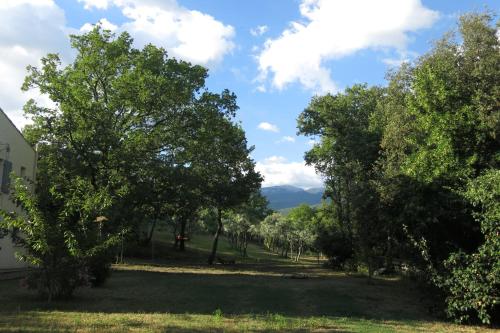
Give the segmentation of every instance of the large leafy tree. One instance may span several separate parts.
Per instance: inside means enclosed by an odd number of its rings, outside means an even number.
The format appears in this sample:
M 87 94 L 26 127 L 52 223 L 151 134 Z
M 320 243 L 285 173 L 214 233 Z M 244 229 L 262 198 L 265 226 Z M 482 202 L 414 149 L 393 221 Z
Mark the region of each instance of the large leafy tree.
M 384 208 L 382 215 L 395 231 L 403 225 L 407 237 L 398 236 L 401 244 L 410 239 L 417 245 L 418 251 L 412 251 L 410 247 L 400 244 L 419 267 L 428 269 L 428 278 L 441 287 L 446 296 L 449 315 L 461 321 L 479 317 L 482 322 L 489 322 L 492 314 L 498 313 L 498 265 L 500 258 L 496 243 L 490 240 L 498 237 L 498 222 L 493 222 L 496 209 L 493 203 L 498 191 L 494 184 L 499 166 L 499 143 L 500 45 L 490 14 L 468 14 L 460 18 L 458 33 L 450 33 L 435 44 L 434 48 L 412 65 L 405 65 L 398 71 L 390 74 L 386 98 L 376 117 L 383 132 L 381 157 L 378 162 L 377 190 Z
M 54 229 L 54 235 L 62 235 L 74 248 L 85 249 L 100 248 L 102 256 L 87 261 L 91 272 L 107 271 L 110 253 L 100 246 L 146 219 L 157 219 L 162 215 L 175 215 L 186 221 L 202 204 L 202 198 L 213 199 L 218 192 L 216 203 L 223 209 L 246 199 L 244 192 L 258 186 L 260 178 L 253 168 L 243 131 L 231 121 L 236 108 L 235 96 L 227 91 L 217 94 L 208 92 L 204 86 L 207 69 L 168 57 L 164 49 L 149 45 L 140 50 L 131 47 L 133 42 L 127 32 L 117 36 L 97 26 L 87 34 L 71 36 L 71 44 L 76 54 L 75 61 L 64 67 L 57 54 L 50 54 L 41 59 L 41 68 L 30 67 L 22 89 L 36 88 L 55 102 L 52 108 L 39 107 L 33 100 L 26 103 L 25 112 L 34 122 L 25 129 L 25 136 L 34 144 L 38 144 L 40 157 L 37 193 L 36 215 L 48 216 L 43 219 L 47 229 Z M 64 250 L 65 255 L 51 257 L 62 260 L 75 255 L 74 251 Z M 65 247 L 59 240 L 47 248 Z M 212 151 L 217 152 L 215 161 L 208 157 Z M 56 204 L 61 209 L 43 212 Z M 27 242 L 28 248 L 36 243 Z M 209 183 L 213 175 L 218 177 Z M 55 218 L 51 215 L 62 212 Z
M 201 132 L 205 135 L 204 146 L 199 148 L 203 150 L 202 158 L 197 163 L 204 180 L 204 193 L 209 203 L 217 210 L 217 229 L 215 233 L 211 254 L 208 259 L 209 264 L 213 263 L 216 258 L 218 239 L 223 230 L 222 213 L 244 203 L 260 188 L 262 177 L 255 169 L 255 164 L 249 155 L 254 147 L 248 147 L 244 132 L 240 126 L 233 123 L 227 118 L 221 120 L 217 117 L 213 123 L 209 123 L 208 127 Z
M 349 245 L 370 268 L 373 257 L 376 253 L 380 239 L 381 233 L 372 233 L 380 226 L 378 197 L 372 183 L 375 164 L 378 157 L 381 133 L 378 127 L 371 125 L 371 119 L 383 97 L 383 89 L 377 87 L 369 88 L 365 85 L 356 85 L 336 95 L 329 95 L 313 98 L 310 104 L 299 117 L 298 122 L 299 132 L 304 135 L 319 136 L 321 140 L 305 156 L 306 162 L 315 166 L 317 170 L 325 176 L 327 187 L 327 195 L 332 199 L 338 224 L 345 232 Z
M 500 43 L 496 33 L 497 29 L 491 25 L 492 17 L 488 14 L 469 14 L 460 18 L 459 35 L 450 34 L 437 43 L 435 47 L 414 66 L 410 82 L 412 90 L 407 99 L 408 112 L 414 120 L 414 129 L 407 134 L 411 147 L 401 159 L 401 172 L 432 189 L 436 197 L 440 198 L 440 212 L 434 208 L 433 224 L 440 227 L 442 237 L 437 242 L 431 237 L 427 237 L 430 249 L 443 249 L 442 253 L 430 252 L 431 256 L 447 259 L 443 270 L 438 260 L 435 266 L 440 276 L 437 280 L 447 295 L 448 313 L 459 320 L 466 320 L 477 316 L 485 323 L 490 321 L 491 315 L 498 312 L 499 283 L 498 266 L 500 259 L 497 242 L 493 241 L 499 235 L 497 208 L 493 202 L 498 194 L 498 188 L 493 184 L 498 183 L 497 171 L 500 165 L 499 145 L 500 125 Z M 446 248 L 436 246 L 444 240 L 448 243 Z
M 182 125 L 193 117 L 188 114 L 196 94 L 203 86 L 206 75 L 206 69 L 168 58 L 165 50 L 149 45 L 142 50 L 132 49 L 132 40 L 125 32 L 116 38 L 109 32 L 97 27 L 89 33 L 71 38 L 72 45 L 77 53 L 74 63 L 62 68 L 57 54 L 50 54 L 42 59 L 42 69 L 30 67 L 23 89 L 37 88 L 56 104 L 56 108 L 41 108 L 31 101 L 24 107 L 35 123 L 25 130 L 28 139 L 45 147 L 41 149 L 41 158 L 47 161 L 47 169 L 40 169 L 41 174 L 54 172 L 65 173 L 69 182 L 75 176 L 80 176 L 96 190 L 106 188 L 115 209 L 107 211 L 108 225 L 111 230 L 116 229 L 116 221 L 132 214 L 130 203 L 137 204 L 141 197 L 137 195 L 137 190 L 151 179 L 142 176 L 141 169 L 155 166 L 159 155 L 166 164 L 174 164 L 177 151 L 182 149 L 188 136 Z

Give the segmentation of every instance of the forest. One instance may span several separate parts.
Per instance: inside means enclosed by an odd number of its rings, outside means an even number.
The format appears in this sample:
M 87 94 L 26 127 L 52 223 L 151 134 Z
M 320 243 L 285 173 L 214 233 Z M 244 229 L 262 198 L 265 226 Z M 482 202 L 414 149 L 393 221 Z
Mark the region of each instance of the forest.
M 46 54 L 39 67 L 29 66 L 22 90 L 38 89 L 54 102 L 55 108 L 42 107 L 30 99 L 23 111 L 33 122 L 22 133 L 38 152 L 36 191 L 32 194 L 23 178 L 12 179 L 11 197 L 24 209 L 25 215 L 2 211 L 0 224 L 23 249 L 18 258 L 34 267 L 22 284 L 48 302 L 71 298 L 79 289 L 91 286 L 97 290 L 115 275 L 115 267 L 139 250 L 149 251 L 157 234 L 162 232 L 176 252 L 185 252 L 197 233 L 213 236 L 204 266 L 232 264 L 248 256 L 248 247 L 257 246 L 276 256 L 298 264 L 305 257 L 322 264 L 323 269 L 362 274 L 370 285 L 380 276 L 401 276 L 417 286 L 449 320 L 464 324 L 500 325 L 500 44 L 497 24 L 490 13 L 470 13 L 460 17 L 457 31 L 445 35 L 425 54 L 388 72 L 386 86 L 356 84 L 340 92 L 313 97 L 296 121 L 298 134 L 315 139 L 315 144 L 305 153 L 305 161 L 324 177 L 326 187 L 321 206 L 300 205 L 286 214 L 270 210 L 260 191 L 263 178 L 256 168 L 244 130 L 237 120 L 237 96 L 229 90 L 211 92 L 205 85 L 209 70 L 168 56 L 165 49 L 150 44 L 141 49 L 134 48 L 131 36 L 126 32 L 116 35 L 98 25 L 88 33 L 71 36 L 71 45 L 77 56 L 72 64 L 63 64 L 57 54 Z M 238 252 L 236 259 L 228 259 L 218 252 L 222 240 Z

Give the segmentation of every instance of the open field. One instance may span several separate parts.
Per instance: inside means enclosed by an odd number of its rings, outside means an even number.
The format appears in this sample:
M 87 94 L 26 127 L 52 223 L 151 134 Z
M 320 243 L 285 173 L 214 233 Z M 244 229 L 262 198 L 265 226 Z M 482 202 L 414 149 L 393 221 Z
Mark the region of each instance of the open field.
M 254 245 L 249 249 L 251 258 L 233 265 L 208 267 L 201 260 L 207 249 L 209 237 L 200 237 L 189 244 L 195 249 L 190 249 L 191 262 L 179 258 L 151 260 L 140 259 L 128 260 L 127 264 L 115 265 L 113 276 L 103 288 L 79 290 L 71 301 L 47 303 L 36 299 L 31 292 L 19 288 L 16 280 L 0 281 L 0 332 L 174 332 L 239 331 L 262 332 L 272 331 L 305 332 L 309 331 L 326 332 L 464 332 L 490 331 L 476 327 L 458 326 L 435 319 L 409 282 L 393 278 L 379 278 L 369 285 L 364 277 L 348 275 L 323 269 L 309 261 L 296 264 L 268 254 Z M 221 242 L 223 255 L 235 255 L 226 242 Z M 308 275 L 308 279 L 291 279 L 289 274 L 302 273 Z

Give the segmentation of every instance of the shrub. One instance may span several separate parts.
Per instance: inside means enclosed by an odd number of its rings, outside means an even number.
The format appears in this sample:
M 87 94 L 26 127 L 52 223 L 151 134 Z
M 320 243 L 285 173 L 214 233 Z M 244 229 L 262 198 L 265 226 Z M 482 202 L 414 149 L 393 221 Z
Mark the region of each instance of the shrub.
M 97 211 L 102 210 L 102 206 L 92 202 L 102 202 L 102 200 L 91 200 L 92 192 L 86 191 L 87 197 L 78 193 L 72 196 L 69 192 L 63 195 L 62 188 L 40 187 L 36 195 L 32 194 L 28 187 L 22 179 L 14 179 L 14 190 L 11 195 L 13 200 L 23 209 L 24 214 L 18 214 L 11 212 L 0 211 L 0 228 L 17 231 L 17 242 L 27 251 L 17 256 L 21 260 L 29 263 L 35 268 L 22 283 L 27 288 L 37 290 L 39 295 L 49 300 L 70 297 L 76 288 L 90 284 L 97 286 L 102 284 L 109 274 L 109 249 L 116 243 L 117 237 L 102 236 L 97 225 L 91 215 L 97 216 Z M 74 181 L 72 190 L 84 188 L 81 182 Z M 73 213 L 78 210 L 78 214 Z
M 469 254 L 461 252 L 455 253 L 445 262 L 445 266 L 449 273 L 442 278 L 441 285 L 448 295 L 446 299 L 447 305 L 447 314 L 459 322 L 467 322 L 477 317 L 482 323 L 489 324 L 500 319 L 500 179 L 500 170 L 490 170 L 470 183 L 465 195 L 478 209 L 474 216 L 481 226 L 481 230 L 484 236 L 484 242 L 475 253 Z

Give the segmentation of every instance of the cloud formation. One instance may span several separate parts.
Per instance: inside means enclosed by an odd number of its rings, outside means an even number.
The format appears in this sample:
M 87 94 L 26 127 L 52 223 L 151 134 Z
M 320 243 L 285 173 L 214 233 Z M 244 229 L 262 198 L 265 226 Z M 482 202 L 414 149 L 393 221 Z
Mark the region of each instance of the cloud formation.
M 190 10 L 179 5 L 176 0 L 80 0 L 86 9 L 107 9 L 111 6 L 117 6 L 128 20 L 116 29 L 120 31 L 128 31 L 132 36 L 139 47 L 149 43 L 165 47 L 170 55 L 193 63 L 211 67 L 221 62 L 225 55 L 231 52 L 235 46 L 233 40 L 235 33 L 234 28 L 219 21 L 207 14 L 194 10 Z
M 279 143 L 294 143 L 295 141 L 295 137 L 289 136 L 284 136 L 278 141 L 276 142 Z
M 106 30 L 115 31 L 117 30 L 118 26 L 112 23 L 105 18 L 101 18 L 97 23 L 98 24 L 104 29 Z M 85 23 L 80 29 L 81 32 L 85 33 L 91 31 L 94 27 L 96 25 L 89 23 Z
M 261 52 L 257 57 L 260 81 L 271 80 L 271 85 L 279 90 L 283 89 L 289 84 L 297 82 L 307 89 L 318 93 L 335 92 L 337 88 L 330 71 L 325 65 L 328 61 L 350 55 L 360 50 L 368 48 L 392 48 L 404 51 L 410 39 L 409 33 L 421 29 L 430 27 L 438 18 L 438 13 L 423 6 L 420 0 L 382 0 L 378 1 L 366 0 L 302 0 L 300 5 L 301 21 L 292 21 L 277 39 L 267 39 Z
M 313 167 L 305 165 L 305 162 L 288 162 L 284 157 L 278 156 L 272 156 L 256 163 L 256 170 L 258 171 L 264 176 L 263 187 L 282 185 L 291 185 L 303 188 L 323 187 L 323 182 L 320 176 L 315 171 Z
M 84 7 L 85 9 L 90 10 L 93 8 L 103 10 L 107 9 L 111 1 L 109 0 L 78 0 L 79 3 L 84 3 Z
M 260 36 L 261 36 L 267 32 L 268 30 L 268 26 L 266 25 L 260 25 L 252 29 L 250 29 L 250 31 L 251 35 L 255 37 Z
M 68 26 L 64 10 L 57 5 L 54 0 L 0 0 L 0 74 L 0 106 L 19 128 L 30 122 L 22 116 L 22 107 L 29 98 L 35 98 L 40 105 L 47 106 L 53 105 L 47 96 L 42 96 L 36 91 L 23 93 L 20 89 L 26 74 L 26 66 L 31 65 L 40 66 L 39 60 L 48 53 L 59 53 L 64 65 L 70 63 L 74 56 L 69 43 L 69 34 L 76 34 L 89 31 L 96 22 L 86 23 L 78 30 Z M 233 48 L 234 29 L 209 15 L 179 6 L 175 0 L 79 0 L 87 10 L 105 10 L 115 5 L 121 10 L 127 21 L 119 26 L 109 21 L 103 11 L 103 17 L 99 22 L 103 28 L 119 32 L 127 30 L 135 40 L 135 47 L 141 47 L 147 43 L 152 43 L 166 48 L 170 55 L 198 64 L 209 66 L 219 63 Z
M 257 128 L 265 131 L 276 132 L 276 133 L 279 132 L 279 128 L 275 125 L 267 122 L 261 122 L 257 127 Z
M 0 27 L 0 106 L 17 126 L 21 127 L 30 122 L 22 116 L 22 107 L 28 99 L 33 98 L 41 105 L 46 106 L 52 105 L 51 101 L 45 96 L 41 96 L 38 92 L 33 90 L 24 94 L 20 89 L 25 77 L 27 65 L 39 65 L 40 58 L 49 53 L 59 53 L 63 61 L 71 56 L 70 52 L 68 34 L 74 32 L 66 26 L 65 13 L 51 0 L 1 0 L 0 5 L 0 14 L 1 20 Z

